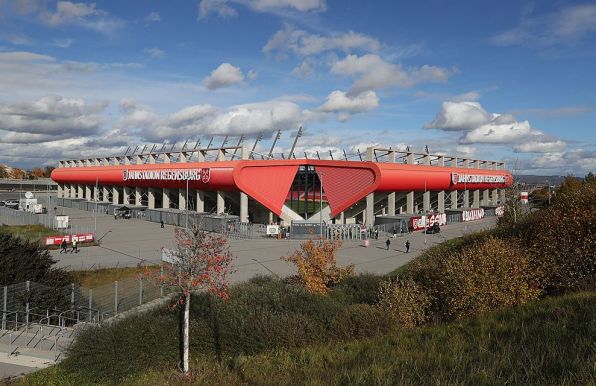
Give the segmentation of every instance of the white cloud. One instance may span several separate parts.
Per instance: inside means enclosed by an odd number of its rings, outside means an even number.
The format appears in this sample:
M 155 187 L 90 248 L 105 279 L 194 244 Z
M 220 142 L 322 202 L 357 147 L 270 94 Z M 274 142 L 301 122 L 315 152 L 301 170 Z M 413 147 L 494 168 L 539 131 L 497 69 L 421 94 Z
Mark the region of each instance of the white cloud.
M 220 17 L 225 18 L 234 17 L 238 15 L 238 12 L 233 8 L 229 6 L 227 0 L 201 0 L 198 6 L 199 15 L 198 18 L 201 19 L 205 19 L 208 15 L 212 13 L 216 14 Z
M 328 51 L 333 51 L 337 50 L 348 53 L 357 50 L 368 52 L 377 52 L 380 48 L 380 44 L 378 40 L 369 36 L 351 31 L 341 34 L 337 34 L 330 36 L 323 36 L 309 33 L 303 30 L 298 30 L 288 25 L 286 25 L 274 34 L 269 40 L 263 48 L 263 53 L 268 54 L 275 52 L 290 52 L 298 56 L 309 56 Z
M 160 13 L 153 11 L 154 12 L 150 12 L 144 19 L 144 21 L 148 23 L 157 22 L 161 22 L 161 17 Z
M 104 101 L 91 104 L 80 98 L 66 98 L 58 96 L 46 96 L 35 101 L 0 105 L 0 130 L 3 131 L 2 141 L 13 143 L 41 142 L 75 136 L 93 135 L 97 133 L 105 120 L 102 115 L 107 105 Z
M 517 121 L 511 114 L 503 114 L 489 113 L 477 102 L 444 102 L 440 111 L 432 122 L 425 124 L 425 128 L 438 129 L 445 131 L 463 132 L 458 143 L 465 144 L 474 144 L 478 143 L 493 144 L 513 144 L 515 152 L 549 152 L 563 150 L 566 145 L 564 141 L 546 135 L 539 130 L 533 129 L 528 121 Z
M 328 95 L 324 104 L 319 107 L 319 110 L 323 112 L 334 113 L 339 113 L 338 118 L 341 121 L 346 121 L 350 119 L 351 114 L 369 111 L 373 110 L 379 106 L 379 99 L 374 91 L 365 91 L 353 97 L 349 96 L 343 91 L 337 90 L 332 92 Z
M 295 67 L 291 72 L 292 75 L 302 78 L 306 78 L 310 76 L 312 73 L 312 69 L 310 65 L 306 62 L 302 62 L 299 66 Z
M 443 102 L 441 111 L 436 116 L 434 120 L 426 125 L 426 128 L 433 128 L 448 131 L 455 131 L 470 130 L 478 127 L 486 123 L 491 119 L 491 115 L 477 102 L 467 102 Z
M 234 66 L 229 63 L 223 63 L 210 73 L 210 75 L 204 78 L 202 83 L 206 87 L 211 90 L 213 90 L 235 84 L 240 83 L 244 80 L 244 76 L 239 68 Z
M 516 152 L 531 153 L 546 153 L 563 151 L 566 147 L 566 143 L 559 139 L 544 137 L 539 137 L 539 138 L 522 143 L 513 147 Z
M 165 52 L 162 50 L 158 48 L 154 47 L 150 48 L 146 48 L 145 47 L 144 52 L 150 55 L 151 57 L 156 58 L 162 58 L 165 56 Z
M 461 145 L 457 145 L 456 148 L 457 155 L 464 157 L 472 157 L 476 154 L 477 150 L 475 147 L 471 146 Z
M 418 91 L 413 95 L 418 98 L 430 99 L 443 101 L 458 102 L 473 101 L 477 101 L 481 97 L 480 93 L 476 91 L 472 91 L 460 94 L 456 94 L 440 93 L 432 92 Z
M 51 27 L 57 27 L 65 25 L 75 25 L 105 33 L 111 33 L 121 28 L 124 24 L 122 20 L 112 17 L 105 11 L 96 8 L 96 3 L 76 3 L 68 1 L 57 1 L 55 12 L 47 11 L 41 13 L 40 17 L 43 23 Z
M 28 36 L 23 34 L 0 34 L 0 40 L 5 41 L 14 45 L 19 45 L 28 46 L 33 44 L 33 40 Z
M 199 19 L 205 19 L 209 14 L 213 13 L 223 18 L 234 17 L 238 15 L 237 11 L 230 3 L 242 5 L 250 9 L 255 12 L 275 12 L 289 10 L 300 12 L 320 12 L 326 10 L 326 4 L 324 0 L 202 0 L 199 4 Z
M 73 39 L 66 38 L 64 39 L 54 39 L 52 43 L 50 44 L 53 46 L 63 48 L 68 48 L 72 45 L 73 41 Z
M 250 69 L 247 73 L 247 78 L 248 80 L 252 80 L 256 79 L 258 75 L 256 71 L 254 69 Z
M 354 55 L 348 55 L 342 60 L 335 62 L 331 68 L 331 72 L 335 74 L 359 77 L 354 83 L 349 93 L 356 94 L 366 90 L 379 89 L 393 86 L 396 87 L 410 87 L 417 83 L 428 82 L 443 82 L 447 81 L 452 71 L 438 67 L 427 65 L 417 68 L 405 70 L 399 65 L 388 62 L 378 55 L 374 54 L 367 54 L 362 56 Z
M 557 12 L 548 14 L 533 18 L 526 18 L 516 27 L 501 33 L 492 38 L 493 43 L 499 45 L 525 45 L 550 46 L 558 44 L 571 43 L 579 40 L 592 33 L 596 32 L 596 4 L 591 4 L 585 3 L 564 7 Z

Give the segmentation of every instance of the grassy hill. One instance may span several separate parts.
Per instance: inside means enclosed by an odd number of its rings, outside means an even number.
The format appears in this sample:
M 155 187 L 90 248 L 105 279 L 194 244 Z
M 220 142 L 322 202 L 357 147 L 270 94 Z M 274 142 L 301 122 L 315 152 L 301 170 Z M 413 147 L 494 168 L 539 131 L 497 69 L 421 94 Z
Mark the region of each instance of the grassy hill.
M 250 356 L 239 355 L 217 362 L 213 356 L 201 354 L 194 356 L 190 378 L 183 378 L 176 369 L 170 366 L 155 368 L 125 378 L 121 383 L 134 385 L 151 384 L 214 384 L 287 385 L 303 384 L 318 385 L 350 384 L 411 385 L 453 384 L 480 385 L 522 384 L 527 385 L 592 385 L 596 384 L 596 292 L 583 292 L 534 302 L 529 304 L 443 325 L 427 327 L 369 339 L 310 346 L 298 349 L 281 349 Z M 18 384 L 25 385 L 71 385 L 94 384 L 98 381 L 83 372 L 66 371 L 62 364 L 28 376 Z M 130 355 L 135 356 L 142 345 L 128 348 Z

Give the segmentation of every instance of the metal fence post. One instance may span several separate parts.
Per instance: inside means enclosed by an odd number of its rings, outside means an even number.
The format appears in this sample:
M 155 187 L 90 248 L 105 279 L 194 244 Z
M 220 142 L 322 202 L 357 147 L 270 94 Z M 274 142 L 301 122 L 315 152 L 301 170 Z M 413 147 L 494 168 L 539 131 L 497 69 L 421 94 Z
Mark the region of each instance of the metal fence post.
M 27 299 L 26 306 L 26 326 L 28 326 L 29 322 L 29 311 L 30 307 L 29 302 L 30 281 L 29 280 L 27 281 L 26 282 Z
M 73 283 L 71 283 L 71 309 L 75 310 L 75 284 Z
M 163 284 L 160 284 L 160 297 L 163 297 Z M 160 268 L 160 277 L 163 277 L 163 265 L 161 265 Z
M 88 310 L 89 316 L 89 322 L 91 322 L 92 318 L 92 304 L 93 290 L 91 289 L 89 289 L 88 294 L 88 304 L 89 312 Z
M 6 328 L 6 323 L 7 303 L 7 294 L 8 290 L 7 286 L 4 286 L 3 295 L 3 310 L 2 325 L 2 329 L 5 330 Z
M 115 315 L 118 314 L 118 281 L 115 281 L 114 283 L 115 287 L 115 291 L 114 304 Z
M 139 278 L 139 305 L 143 304 L 142 303 L 143 297 L 143 287 L 142 278 Z

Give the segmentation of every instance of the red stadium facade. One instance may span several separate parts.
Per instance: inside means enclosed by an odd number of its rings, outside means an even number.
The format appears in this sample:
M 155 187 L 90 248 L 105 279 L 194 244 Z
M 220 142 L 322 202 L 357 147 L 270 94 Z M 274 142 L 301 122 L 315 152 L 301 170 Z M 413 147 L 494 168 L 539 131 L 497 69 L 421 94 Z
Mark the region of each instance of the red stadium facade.
M 171 154 L 164 154 L 161 164 L 159 155 L 129 156 L 73 161 L 61 161 L 50 177 L 59 184 L 59 197 L 104 201 L 115 204 L 144 206 L 150 209 L 157 208 L 192 210 L 200 212 L 229 212 L 240 215 L 241 221 L 258 220 L 265 222 L 276 222 L 275 215 L 282 221 L 301 220 L 325 217 L 325 221 L 344 221 L 348 218 L 372 225 L 375 216 L 427 212 L 438 212 L 465 207 L 496 206 L 502 199 L 502 190 L 512 184 L 512 177 L 505 169 L 502 163 L 423 154 L 415 162 L 414 153 L 404 152 L 403 162 L 396 162 L 396 150 L 385 162 L 311 159 L 260 160 L 254 159 L 231 160 L 205 161 L 201 156 L 199 162 L 190 162 L 187 154 L 180 153 L 176 162 L 172 162 Z M 219 156 L 226 151 L 219 148 Z M 471 204 L 468 191 L 473 195 Z

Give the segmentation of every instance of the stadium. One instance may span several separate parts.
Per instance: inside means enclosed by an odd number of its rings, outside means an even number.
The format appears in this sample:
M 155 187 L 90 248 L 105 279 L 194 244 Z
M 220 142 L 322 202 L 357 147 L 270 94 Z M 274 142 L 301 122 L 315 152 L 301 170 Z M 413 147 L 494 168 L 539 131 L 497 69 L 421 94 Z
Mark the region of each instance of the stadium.
M 176 150 L 174 144 L 168 149 L 138 150 L 118 156 L 61 161 L 50 177 L 58 184 L 58 199 L 107 205 L 114 210 L 122 205 L 131 210 L 158 210 L 162 212 L 209 213 L 219 215 L 236 216 L 241 223 L 282 224 L 298 223 L 359 224 L 370 226 L 399 218 L 412 217 L 423 213 L 457 215 L 464 221 L 474 218 L 473 209 L 495 210 L 504 200 L 504 189 L 512 184 L 512 175 L 506 171 L 503 162 L 467 158 L 422 152 L 369 146 L 364 153 L 348 156 L 345 151 L 341 160 L 331 154 L 324 160 L 317 152 L 315 158 L 305 153 L 303 158 L 296 158 L 294 151 L 279 155 L 273 153 L 274 143 L 269 154 L 259 154 L 239 142 L 238 146 L 195 148 L 187 148 L 186 143 Z

